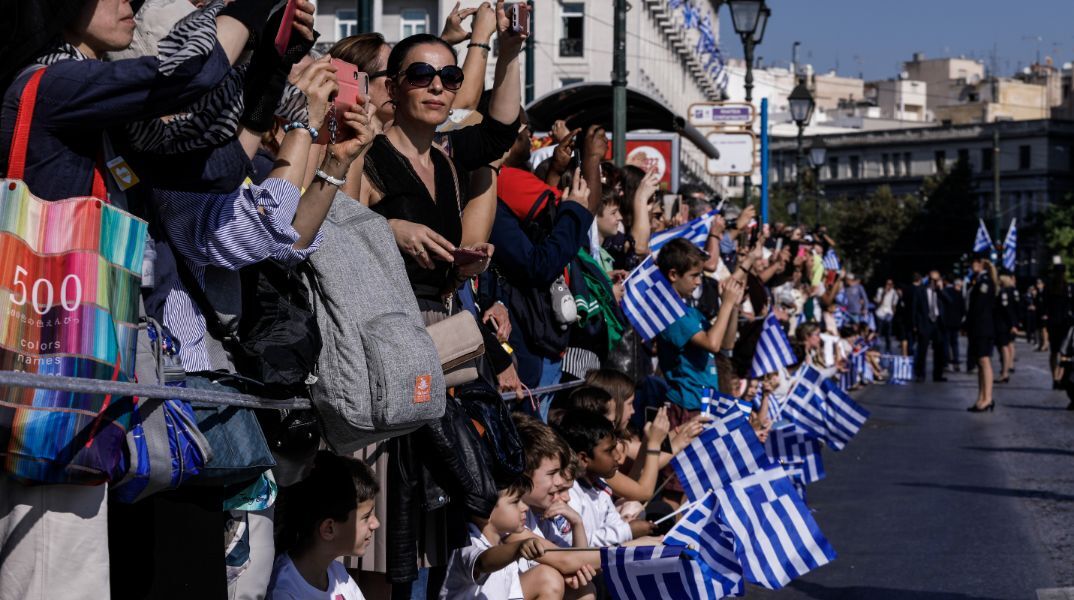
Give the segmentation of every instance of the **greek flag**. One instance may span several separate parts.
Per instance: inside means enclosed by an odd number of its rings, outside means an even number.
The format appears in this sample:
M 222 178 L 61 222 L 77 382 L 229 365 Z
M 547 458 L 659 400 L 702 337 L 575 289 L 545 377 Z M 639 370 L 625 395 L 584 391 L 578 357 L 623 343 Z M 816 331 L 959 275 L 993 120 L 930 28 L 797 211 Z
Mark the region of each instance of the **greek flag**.
M 709 233 L 712 221 L 718 212 L 714 210 L 683 225 L 656 233 L 651 236 L 649 247 L 654 254 L 668 242 L 675 238 L 684 237 L 699 247 L 704 247 Z
M 1017 238 L 1016 219 L 1012 219 L 1004 242 L 1003 259 L 1003 263 L 1004 269 L 1012 273 L 1015 271 L 1017 250 Z
M 686 315 L 686 306 L 684 302 L 668 281 L 658 269 L 651 254 L 627 278 L 625 284 L 625 294 L 621 304 L 621 308 L 634 327 L 645 341 L 650 341 L 674 322 Z
M 984 252 L 992 249 L 993 244 L 982 218 L 979 221 L 979 227 L 976 234 L 973 249 L 974 252 Z
M 713 580 L 722 596 L 741 595 L 745 593 L 742 577 L 742 568 L 735 554 L 733 539 L 728 528 L 717 519 L 717 504 L 715 495 L 711 492 L 693 506 L 672 528 L 664 537 L 664 544 L 696 548 L 700 557 L 712 571 L 714 576 Z
M 856 403 L 837 385 L 823 377 L 820 371 L 808 365 L 804 365 L 801 370 L 782 409 L 783 415 L 795 423 L 802 432 L 809 437 L 822 440 L 832 449 L 836 451 L 842 450 L 849 441 L 860 429 L 869 415 L 868 411 Z
M 890 373 L 889 384 L 899 384 L 911 381 L 913 378 L 913 366 L 912 357 L 897 355 L 885 355 L 881 357 L 881 363 Z
M 825 478 L 825 472 L 821 455 L 821 444 L 818 440 L 810 438 L 798 430 L 796 426 L 790 426 L 771 430 L 765 445 L 769 457 L 783 465 L 788 475 L 797 486 L 812 483 Z
M 689 500 L 693 502 L 702 498 L 711 490 L 717 489 L 773 464 L 768 458 L 764 448 L 743 414 L 732 411 L 731 415 L 710 423 L 692 443 L 672 459 L 672 465 Z
M 787 336 L 778 320 L 771 313 L 766 317 L 763 327 L 755 352 L 749 376 L 751 378 L 759 378 L 767 374 L 779 371 L 780 367 L 786 367 L 794 364 L 798 361 Z
M 851 399 L 849 395 L 831 382 L 826 380 L 822 384 L 824 395 L 824 408 L 827 433 L 825 440 L 828 446 L 837 451 L 842 450 L 845 446 L 858 432 L 869 416 L 869 412 Z
M 657 598 L 670 598 L 688 600 L 717 600 L 725 596 L 716 583 L 716 576 L 696 551 L 680 546 L 665 545 L 661 546 L 648 546 L 601 548 L 601 567 L 609 595 L 614 600 L 645 600 Z
M 747 581 L 772 589 L 779 589 L 794 579 L 833 560 L 836 554 L 781 467 L 772 466 L 715 491 L 718 503 L 718 517 L 731 532 L 735 542 L 735 551 Z
M 752 412 L 754 405 L 750 400 L 730 396 L 717 392 L 712 392 L 712 398 L 702 398 L 703 412 L 709 412 L 718 418 L 722 418 L 729 415 L 733 415 L 736 410 L 748 417 Z M 708 401 L 709 410 L 705 410 L 706 400 Z
M 824 269 L 834 271 L 840 271 L 840 263 L 835 251 L 829 248 L 823 257 L 822 262 Z

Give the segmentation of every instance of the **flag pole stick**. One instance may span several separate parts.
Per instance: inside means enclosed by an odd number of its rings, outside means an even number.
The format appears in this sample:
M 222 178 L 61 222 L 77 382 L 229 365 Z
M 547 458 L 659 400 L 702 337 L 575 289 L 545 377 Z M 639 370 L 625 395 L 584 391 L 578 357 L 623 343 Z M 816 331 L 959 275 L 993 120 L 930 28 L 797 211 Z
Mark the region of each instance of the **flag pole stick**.
M 655 489 L 652 495 L 648 501 L 644 504 L 642 508 L 647 508 L 649 504 L 657 498 L 670 481 L 671 476 L 669 476 Z
M 587 552 L 598 551 L 602 548 L 596 547 L 587 547 L 583 548 L 571 547 L 566 548 L 560 547 L 555 548 L 549 548 L 545 549 L 545 552 Z
M 653 525 L 657 525 L 677 515 L 687 511 L 703 502 L 712 493 L 711 489 L 706 495 L 693 502 L 682 505 L 676 510 L 653 522 Z

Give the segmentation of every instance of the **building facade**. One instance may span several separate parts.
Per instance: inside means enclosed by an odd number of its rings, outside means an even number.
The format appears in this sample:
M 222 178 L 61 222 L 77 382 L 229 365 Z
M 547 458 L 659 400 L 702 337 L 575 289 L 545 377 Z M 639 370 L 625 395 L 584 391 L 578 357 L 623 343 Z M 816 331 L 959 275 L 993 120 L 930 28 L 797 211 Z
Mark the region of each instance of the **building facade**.
M 993 133 L 999 130 L 1000 214 L 1004 226 L 1015 216 L 1023 227 L 1050 204 L 1074 192 L 1074 122 L 1057 120 L 1006 121 L 883 131 L 857 132 L 823 136 L 827 150 L 827 164 L 821 166 L 818 174 L 827 198 L 847 197 L 852 200 L 869 194 L 881 186 L 889 186 L 895 195 L 918 194 L 926 178 L 948 171 L 958 161 L 966 162 L 972 175 L 973 193 L 977 196 L 979 214 L 988 221 L 992 213 L 994 152 Z M 774 184 L 792 185 L 795 181 L 795 141 L 791 139 L 773 140 L 769 175 Z M 1019 234 L 1018 275 L 1038 275 L 1046 267 L 1043 242 L 1023 229 Z

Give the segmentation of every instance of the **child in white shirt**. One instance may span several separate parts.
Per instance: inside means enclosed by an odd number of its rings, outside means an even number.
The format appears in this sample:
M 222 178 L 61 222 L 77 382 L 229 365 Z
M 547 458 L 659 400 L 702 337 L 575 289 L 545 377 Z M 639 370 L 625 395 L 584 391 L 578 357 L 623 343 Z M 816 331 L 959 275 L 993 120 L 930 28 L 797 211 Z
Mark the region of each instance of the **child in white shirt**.
M 277 549 L 281 551 L 275 562 L 267 596 L 267 600 L 365 600 L 360 590 L 338 559 L 343 556 L 363 556 L 379 524 L 373 513 L 373 505 L 378 486 L 369 467 L 363 462 L 321 451 L 309 476 L 299 483 L 281 491 L 278 507 L 279 521 L 283 527 L 277 541 Z

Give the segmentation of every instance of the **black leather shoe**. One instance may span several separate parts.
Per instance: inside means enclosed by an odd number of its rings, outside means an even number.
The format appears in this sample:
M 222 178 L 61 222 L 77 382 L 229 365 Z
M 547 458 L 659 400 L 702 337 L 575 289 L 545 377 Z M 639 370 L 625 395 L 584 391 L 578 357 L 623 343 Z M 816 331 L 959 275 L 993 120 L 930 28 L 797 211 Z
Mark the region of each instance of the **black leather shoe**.
M 967 410 L 967 412 L 977 413 L 990 412 L 994 411 L 995 405 L 994 401 L 988 405 L 984 407 L 980 408 L 975 405 L 971 405 Z

